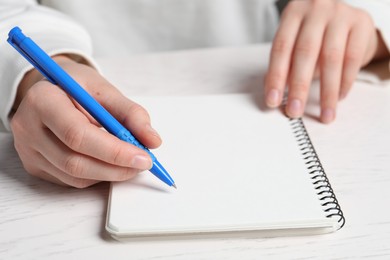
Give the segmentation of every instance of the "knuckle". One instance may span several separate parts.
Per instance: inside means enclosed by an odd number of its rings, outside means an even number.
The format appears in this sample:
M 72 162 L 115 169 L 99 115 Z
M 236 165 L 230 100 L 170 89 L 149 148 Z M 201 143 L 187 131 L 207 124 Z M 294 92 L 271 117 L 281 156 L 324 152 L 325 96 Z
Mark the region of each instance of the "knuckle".
M 25 167 L 26 171 L 32 176 L 38 178 L 40 178 L 41 174 L 41 172 L 35 169 L 30 169 Z
M 48 86 L 49 87 L 47 82 L 39 82 L 35 84 L 26 92 L 26 93 L 23 99 L 23 102 L 26 103 L 26 107 L 36 109 L 39 111 L 45 111 L 46 107 L 46 102 L 41 102 L 45 99 L 46 101 L 48 91 L 47 90 Z
M 279 37 L 275 39 L 272 45 L 272 53 L 275 54 L 281 54 L 288 53 L 291 48 L 291 45 L 287 39 L 280 37 Z
M 128 113 L 129 112 L 131 114 L 147 114 L 146 110 L 140 105 L 135 103 L 133 104 L 129 107 Z
M 19 156 L 21 160 L 23 156 L 23 152 L 22 152 L 25 146 L 20 142 L 15 140 L 14 143 L 14 147 L 17 152 L 19 155 Z
M 366 23 L 374 24 L 372 17 L 365 11 L 362 9 L 357 9 L 359 8 L 355 9 L 356 11 L 356 17 L 358 20 L 362 20 L 365 24 Z
M 323 54 L 322 52 L 322 59 L 325 64 L 328 64 L 333 65 L 342 63 L 344 56 L 343 58 L 343 54 L 342 50 L 334 48 L 332 48 L 330 49 L 324 50 Z
M 25 169 L 27 173 L 28 173 L 32 176 L 37 177 L 39 177 L 40 173 L 40 172 L 34 165 L 27 163 L 23 161 L 22 161 L 24 169 Z
M 21 119 L 18 113 L 16 113 L 12 118 L 10 122 L 10 126 L 14 135 L 15 136 L 19 136 L 20 132 L 21 134 L 25 128 L 24 124 L 24 120 Z
M 78 151 L 79 151 L 83 143 L 84 138 L 85 134 L 85 128 L 79 128 L 78 125 L 71 125 L 65 130 L 64 139 L 65 144 L 73 150 Z
M 339 87 L 336 88 L 338 89 L 334 89 L 326 88 L 321 91 L 321 101 L 322 103 L 327 105 L 328 106 L 334 106 L 334 105 L 337 100 L 339 93 Z
M 302 10 L 302 5 L 306 5 L 307 4 L 306 1 L 289 1 L 285 9 L 285 12 L 283 13 L 300 13 L 300 10 Z
M 304 43 L 297 43 L 296 47 L 295 48 L 295 54 L 304 58 L 307 58 L 316 56 L 316 49 L 314 43 L 310 42 L 311 41 L 307 41 Z
M 35 85 L 33 89 L 32 87 L 25 95 L 23 99 L 23 102 L 26 102 L 29 106 L 34 106 L 40 102 L 37 102 L 37 101 L 40 97 L 40 88 Z
M 353 7 L 349 7 L 348 12 L 349 10 L 349 15 L 354 21 L 355 25 L 359 25 L 360 27 L 367 28 L 372 28 L 376 26 L 372 17 L 369 13 L 362 9 Z
M 26 160 L 22 160 L 23 167 L 29 175 L 34 177 L 41 178 L 41 177 L 43 173 L 42 169 L 41 169 L 34 164 L 35 163 L 30 163 Z
M 344 57 L 346 65 L 347 64 L 352 64 L 359 63 L 361 58 L 360 52 L 355 49 L 356 48 L 350 47 L 346 52 Z
M 81 157 L 76 155 L 71 155 L 67 157 L 64 162 L 64 171 L 68 174 L 74 177 L 78 177 L 82 176 L 85 170 L 85 167 L 83 166 Z
M 334 6 L 334 14 L 339 14 L 350 15 L 352 12 L 351 6 L 346 4 L 342 2 L 337 1 Z
M 34 176 L 39 176 L 40 170 L 39 168 L 36 160 L 32 160 L 32 158 L 36 159 L 36 158 L 33 153 L 32 154 L 30 150 L 29 152 L 24 145 L 19 142 L 14 142 L 14 146 L 19 156 L 21 162 L 23 166 L 27 173 Z
M 125 124 L 129 121 L 134 118 L 142 118 L 147 120 L 151 120 L 150 119 L 148 112 L 140 105 L 136 103 L 134 103 L 130 105 L 126 111 L 127 111 L 127 115 L 130 115 L 124 118 L 124 122 L 121 122 Z
M 29 167 L 27 166 L 25 166 L 25 169 L 31 176 L 39 178 L 40 176 L 40 171 L 37 170 Z
M 112 157 L 111 162 L 116 165 L 121 165 L 123 164 L 125 160 L 123 155 L 125 151 L 121 145 L 117 144 L 111 149 L 110 149 Z
M 280 83 L 283 82 L 285 76 L 284 75 L 281 71 L 277 70 L 274 71 L 270 72 L 269 72 L 266 79 L 268 84 L 273 87 L 275 86 L 279 86 Z
M 299 96 L 301 96 L 305 94 L 308 91 L 309 87 L 309 83 L 306 81 L 302 79 L 293 79 L 292 78 L 291 83 L 290 91 L 293 92 Z
M 311 0 L 310 3 L 312 9 L 317 8 L 315 9 L 321 8 L 321 9 L 331 4 L 333 4 L 333 1 L 323 0 Z
M 14 147 L 19 156 L 20 160 L 22 163 L 24 168 L 28 171 L 36 167 L 37 166 L 33 167 L 34 165 L 38 165 L 35 160 L 38 158 L 31 149 L 31 148 L 26 146 L 23 142 L 18 141 L 14 141 Z M 31 162 L 35 162 L 31 164 L 30 165 Z

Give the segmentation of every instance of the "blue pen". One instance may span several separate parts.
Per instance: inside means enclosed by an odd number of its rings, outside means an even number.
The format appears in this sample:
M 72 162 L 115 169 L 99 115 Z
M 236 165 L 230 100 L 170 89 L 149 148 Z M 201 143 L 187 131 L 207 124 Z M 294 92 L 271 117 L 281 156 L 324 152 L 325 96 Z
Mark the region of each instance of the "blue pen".
M 150 171 L 163 182 L 170 186 L 176 187 L 175 183 L 168 173 L 151 152 L 143 145 L 123 126 L 102 106 L 90 95 L 67 73 L 48 55 L 34 42 L 30 38 L 25 36 L 19 27 L 14 27 L 9 33 L 9 37 L 7 41 L 52 83 L 61 87 L 71 96 L 109 132 L 120 139 L 136 146 L 146 151 L 152 157 L 153 165 Z

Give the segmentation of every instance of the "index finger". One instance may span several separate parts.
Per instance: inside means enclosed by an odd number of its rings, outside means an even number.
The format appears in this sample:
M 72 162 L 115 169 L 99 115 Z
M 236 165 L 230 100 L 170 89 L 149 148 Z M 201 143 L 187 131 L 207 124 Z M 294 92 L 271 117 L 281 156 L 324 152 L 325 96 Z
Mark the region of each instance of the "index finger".
M 52 95 L 50 99 L 46 101 L 41 110 L 42 118 L 42 122 L 64 143 L 73 150 L 78 152 L 103 161 L 112 164 L 125 167 L 132 167 L 140 169 L 149 169 L 151 166 L 151 159 L 148 153 L 130 144 L 120 140 L 116 137 L 92 124 L 84 114 L 78 110 L 67 96 L 61 95 Z M 52 89 L 47 92 L 53 91 L 53 86 L 48 86 Z
M 304 7 L 300 1 L 297 1 L 288 5 L 282 16 L 279 27 L 274 39 L 270 55 L 270 63 L 265 82 L 266 104 L 270 107 L 276 107 L 280 105 L 288 76 L 291 60 L 292 53 L 296 38 L 298 34 L 300 26 L 304 17 L 301 12 Z
M 286 112 L 289 116 L 295 118 L 301 116 L 304 110 L 309 90 L 322 45 L 324 32 L 328 22 L 327 12 L 321 13 L 314 11 L 304 18 L 305 19 L 300 29 L 294 48 L 289 78 L 289 89 Z

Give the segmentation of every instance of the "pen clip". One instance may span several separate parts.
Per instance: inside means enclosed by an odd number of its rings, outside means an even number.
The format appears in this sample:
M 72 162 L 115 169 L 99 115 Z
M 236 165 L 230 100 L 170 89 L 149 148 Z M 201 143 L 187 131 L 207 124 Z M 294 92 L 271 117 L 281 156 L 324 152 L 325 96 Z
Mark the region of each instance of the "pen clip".
M 39 71 L 52 83 L 55 84 L 57 84 L 44 70 L 39 64 L 22 49 L 18 46 L 18 44 L 13 41 L 12 37 L 8 37 L 7 41 L 8 41 L 11 46 L 12 46 L 25 58 Z

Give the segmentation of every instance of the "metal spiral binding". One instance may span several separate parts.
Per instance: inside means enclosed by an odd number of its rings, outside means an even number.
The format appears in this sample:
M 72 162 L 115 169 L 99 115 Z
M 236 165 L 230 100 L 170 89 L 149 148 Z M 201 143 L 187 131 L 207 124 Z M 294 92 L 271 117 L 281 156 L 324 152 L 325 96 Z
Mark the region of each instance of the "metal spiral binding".
M 294 134 L 297 140 L 306 165 L 317 194 L 325 213 L 327 218 L 336 218 L 339 225 L 338 229 L 340 229 L 344 226 L 345 222 L 345 218 L 334 193 L 330 183 L 323 168 L 302 120 L 303 119 L 297 118 L 299 119 L 290 119 Z

